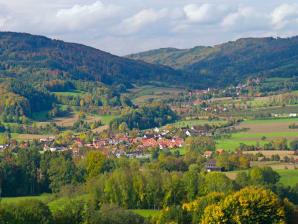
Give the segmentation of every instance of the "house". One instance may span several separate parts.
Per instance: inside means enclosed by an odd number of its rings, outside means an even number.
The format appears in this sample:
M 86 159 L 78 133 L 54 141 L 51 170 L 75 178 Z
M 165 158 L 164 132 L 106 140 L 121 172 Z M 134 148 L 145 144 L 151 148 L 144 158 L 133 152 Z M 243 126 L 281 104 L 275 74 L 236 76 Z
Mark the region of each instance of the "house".
M 206 171 L 209 172 L 215 171 L 219 172 L 223 172 L 225 170 L 224 167 L 219 167 L 216 165 L 216 161 L 215 159 L 211 159 L 208 161 L 207 162 L 205 166 Z
M 175 147 L 177 147 L 181 148 L 183 146 L 184 142 L 185 141 L 181 138 L 173 138 L 172 141 L 174 143 Z
M 157 128 L 154 128 L 154 132 L 159 133 L 160 132 L 159 128 L 155 127 Z
M 109 143 L 105 140 L 93 140 L 93 146 L 98 149 L 103 147 L 107 145 Z
M 211 151 L 205 151 L 204 154 L 205 159 L 206 158 L 210 158 L 212 156 L 213 152 Z
M 157 147 L 158 145 L 157 141 L 153 138 L 148 138 L 150 139 L 144 138 L 146 139 L 142 139 L 142 141 L 141 141 L 144 147 L 148 148 L 151 147 Z
M 0 145 L 0 152 L 3 152 L 8 146 L 9 145 Z
M 219 155 L 225 152 L 224 149 L 218 149 L 217 148 L 216 153 Z
M 54 141 L 55 139 L 55 137 L 53 136 L 45 138 L 43 138 L 39 139 L 40 142 L 43 143 L 49 143 Z
M 76 139 L 75 142 L 76 145 L 81 148 L 82 147 L 84 146 L 84 142 L 82 140 L 78 139 Z
M 55 152 L 58 151 L 64 151 L 69 150 L 65 147 L 50 147 L 46 145 L 45 145 L 43 149 L 45 151 Z

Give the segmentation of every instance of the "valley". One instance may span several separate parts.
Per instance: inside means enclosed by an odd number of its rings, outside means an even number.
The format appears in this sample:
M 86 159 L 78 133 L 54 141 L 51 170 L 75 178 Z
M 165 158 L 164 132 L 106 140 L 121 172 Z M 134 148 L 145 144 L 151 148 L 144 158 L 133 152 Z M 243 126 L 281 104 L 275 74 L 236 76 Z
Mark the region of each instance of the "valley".
M 53 223 L 96 223 L 101 219 L 109 223 L 158 223 L 196 223 L 217 215 L 207 209 L 213 206 L 219 209 L 243 196 L 253 204 L 261 204 L 264 199 L 283 212 L 276 224 L 298 216 L 298 82 L 296 58 L 297 38 L 246 38 L 210 47 L 197 47 L 190 49 L 162 49 L 120 57 L 83 45 L 64 42 L 34 35 L 0 31 L 0 214 L 10 214 L 28 207 L 43 208 Z M 176 222 L 177 214 L 183 221 Z M 263 195 L 252 199 L 251 195 Z

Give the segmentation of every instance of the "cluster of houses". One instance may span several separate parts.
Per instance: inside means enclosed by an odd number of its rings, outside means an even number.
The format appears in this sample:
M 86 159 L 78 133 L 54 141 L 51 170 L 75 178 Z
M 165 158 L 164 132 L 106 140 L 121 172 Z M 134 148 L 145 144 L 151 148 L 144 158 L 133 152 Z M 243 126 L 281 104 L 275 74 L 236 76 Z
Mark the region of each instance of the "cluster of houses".
M 296 113 L 290 113 L 286 114 L 288 113 L 280 114 L 272 113 L 271 116 L 277 118 L 294 118 L 298 117 L 298 114 Z
M 106 154 L 112 154 L 118 157 L 123 156 L 139 158 L 148 156 L 148 152 L 152 149 L 173 149 L 182 147 L 185 141 L 181 138 L 176 137 L 170 138 L 166 138 L 158 135 L 138 137 L 130 137 L 126 135 L 119 135 L 112 138 L 100 139 L 96 140 L 94 139 L 92 143 L 85 144 L 79 140 L 76 140 L 76 144 L 80 147 L 84 147 L 93 148 L 100 150 Z
M 184 139 L 179 137 L 171 137 L 168 130 L 161 131 L 157 128 L 149 132 L 145 133 L 142 137 L 132 137 L 125 134 L 119 134 L 106 138 L 97 139 L 93 139 L 91 143 L 85 142 L 73 135 L 73 144 L 67 147 L 63 146 L 57 146 L 55 143 L 55 137 L 49 137 L 40 139 L 39 141 L 43 146 L 43 151 L 49 151 L 53 152 L 60 151 L 72 150 L 74 154 L 77 154 L 80 148 L 91 148 L 101 150 L 105 154 L 110 155 L 112 154 L 119 157 L 124 155 L 128 157 L 137 157 L 135 158 L 143 157 L 147 154 L 150 149 L 170 149 L 181 148 L 184 143 Z M 194 131 L 188 132 L 189 137 Z
M 7 148 L 9 147 L 9 144 L 3 144 L 5 145 L 0 145 L 0 152 L 2 152 Z

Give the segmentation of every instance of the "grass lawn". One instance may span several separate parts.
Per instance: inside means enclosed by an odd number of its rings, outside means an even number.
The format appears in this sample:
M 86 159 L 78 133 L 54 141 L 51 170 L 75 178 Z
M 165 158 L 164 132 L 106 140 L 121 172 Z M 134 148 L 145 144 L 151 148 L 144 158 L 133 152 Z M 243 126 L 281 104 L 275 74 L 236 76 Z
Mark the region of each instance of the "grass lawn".
M 39 200 L 46 203 L 51 199 L 51 195 L 49 194 L 42 194 L 44 195 L 36 196 L 31 196 L 17 197 L 13 197 L 1 198 L 1 202 L 6 203 L 17 203 L 21 201 L 30 200 Z
M 64 96 L 78 96 L 83 95 L 87 92 L 85 92 L 78 90 L 72 90 L 74 91 L 62 92 L 53 92 L 54 94 Z
M 247 120 L 242 123 L 245 124 L 256 124 L 277 123 L 291 122 L 293 123 L 298 122 L 298 118 L 275 118 L 277 119 L 272 118 L 274 119 L 270 119 L 256 120 Z
M 21 201 L 32 200 L 39 200 L 47 204 L 49 207 L 51 211 L 55 211 L 61 208 L 63 208 L 64 205 L 71 200 L 86 200 L 88 196 L 89 195 L 80 195 L 70 199 L 71 198 L 66 197 L 58 198 L 54 198 L 53 195 L 49 194 L 42 194 L 44 195 L 36 196 L 31 196 L 17 197 L 13 197 L 1 198 L 1 202 L 4 203 L 17 203 Z
M 205 120 L 194 119 L 192 120 L 181 120 L 176 122 L 170 125 L 172 125 L 176 127 L 184 127 L 188 126 L 190 127 L 196 125 L 203 125 L 207 124 L 212 125 L 219 125 L 227 122 L 224 120 L 211 120 L 213 121 Z
M 240 145 L 242 143 L 248 145 L 257 145 L 259 143 L 260 146 L 264 145 L 267 142 L 265 141 L 248 140 L 244 140 L 233 138 L 229 139 L 222 139 L 217 141 L 216 143 L 216 147 L 219 149 L 224 149 L 226 151 L 233 151 L 237 149 Z
M 239 147 L 240 143 L 243 143 L 247 145 L 258 145 L 262 146 L 272 140 L 283 138 L 287 138 L 289 142 L 295 139 L 298 139 L 298 129 L 290 129 L 289 126 L 292 123 L 298 123 L 298 118 L 286 118 L 284 119 L 279 119 L 257 120 L 246 120 L 236 127 L 240 129 L 245 128 L 249 129 L 243 132 L 233 133 L 230 138 L 218 140 L 217 143 L 217 148 L 222 148 L 228 151 L 232 151 Z M 262 137 L 266 138 L 262 140 Z
M 280 179 L 279 183 L 281 183 L 287 186 L 296 186 L 294 185 L 298 184 L 298 170 L 290 169 L 277 169 L 279 170 L 274 170 L 279 173 L 280 177 Z M 240 171 L 235 171 L 225 172 L 225 173 L 229 178 L 233 180 L 236 178 L 237 174 L 238 173 L 243 171 L 248 172 L 248 170 L 244 170 Z
M 166 99 L 177 95 L 184 90 L 182 89 L 170 87 L 162 87 L 150 85 L 144 85 L 146 86 L 142 86 L 136 87 L 130 90 L 129 96 L 135 104 L 142 104 L 146 102 L 150 99 L 154 99 L 156 101 L 163 99 Z
M 118 117 L 115 115 L 101 115 L 103 116 L 98 116 L 98 117 L 102 122 L 104 125 L 109 125 L 112 120 Z
M 158 210 L 140 209 L 136 209 L 132 210 L 129 211 L 131 211 L 146 218 L 151 216 L 152 217 L 160 214 L 160 211 Z
M 293 186 L 297 184 L 298 184 L 298 170 L 292 170 L 288 169 L 290 170 L 282 169 L 284 170 L 276 170 L 280 175 L 281 176 L 280 180 L 280 184 L 281 183 L 285 185 Z
M 56 211 L 61 208 L 63 208 L 64 205 L 71 200 L 70 198 L 66 197 L 56 199 L 55 200 L 51 194 L 42 194 L 44 195 L 37 196 L 33 196 L 15 197 L 1 198 L 1 203 L 17 203 L 22 201 L 31 200 L 39 200 L 47 204 L 49 207 L 51 211 Z M 144 217 L 157 216 L 160 212 L 159 210 L 143 209 L 133 209 L 129 211 L 131 211 Z M 75 200 L 87 200 L 88 195 L 81 195 L 76 197 L 71 199 Z

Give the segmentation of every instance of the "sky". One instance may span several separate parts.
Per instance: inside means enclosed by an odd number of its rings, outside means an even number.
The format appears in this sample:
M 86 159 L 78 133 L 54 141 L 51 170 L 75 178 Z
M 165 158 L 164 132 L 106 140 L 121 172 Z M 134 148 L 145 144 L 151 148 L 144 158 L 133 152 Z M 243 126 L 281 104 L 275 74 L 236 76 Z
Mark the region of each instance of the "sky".
M 187 48 L 202 45 L 214 45 L 244 37 L 258 37 L 273 36 L 286 37 L 298 35 L 298 0 L 292 0 L 175 0 L 0 0 L 0 31 L 7 31 L 24 32 L 41 35 L 61 40 L 85 44 L 118 55 L 124 55 L 164 47 Z

